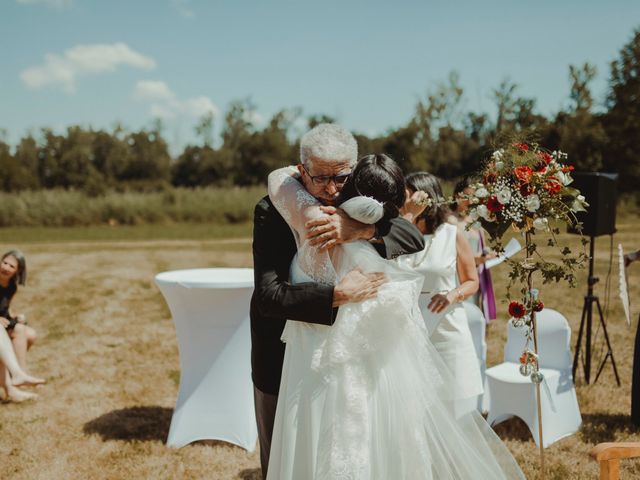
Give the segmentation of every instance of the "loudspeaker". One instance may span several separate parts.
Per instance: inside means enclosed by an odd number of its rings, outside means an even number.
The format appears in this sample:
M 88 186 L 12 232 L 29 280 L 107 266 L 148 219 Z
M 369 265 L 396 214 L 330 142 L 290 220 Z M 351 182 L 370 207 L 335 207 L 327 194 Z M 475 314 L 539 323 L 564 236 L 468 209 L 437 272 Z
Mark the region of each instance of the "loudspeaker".
M 618 174 L 613 173 L 577 172 L 573 174 L 574 182 L 569 186 L 579 190 L 589 205 L 586 212 L 576 212 L 577 221 L 582 223 L 582 234 L 588 236 L 610 235 L 616 232 L 615 223 L 616 216 L 617 186 Z M 569 233 L 579 233 L 575 227 L 569 227 Z

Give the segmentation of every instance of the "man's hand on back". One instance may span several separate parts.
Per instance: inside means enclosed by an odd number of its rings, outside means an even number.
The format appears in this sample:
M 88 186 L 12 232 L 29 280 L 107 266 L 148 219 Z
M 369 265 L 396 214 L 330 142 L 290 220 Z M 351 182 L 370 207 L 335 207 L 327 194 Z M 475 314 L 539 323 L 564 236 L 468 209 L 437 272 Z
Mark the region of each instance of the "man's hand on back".
M 310 245 L 314 246 L 318 246 L 320 250 L 325 250 L 333 247 L 339 244 L 361 239 L 368 240 L 372 238 L 375 233 L 375 229 L 374 225 L 365 224 L 351 218 L 341 209 L 329 206 L 324 206 L 320 209 L 327 215 L 307 222 L 305 226 Z
M 384 274 L 379 272 L 369 273 L 364 273 L 358 267 L 348 273 L 334 288 L 333 301 L 333 308 L 348 303 L 356 303 L 368 299 L 373 298 L 377 295 L 379 287 L 386 282 L 386 278 Z

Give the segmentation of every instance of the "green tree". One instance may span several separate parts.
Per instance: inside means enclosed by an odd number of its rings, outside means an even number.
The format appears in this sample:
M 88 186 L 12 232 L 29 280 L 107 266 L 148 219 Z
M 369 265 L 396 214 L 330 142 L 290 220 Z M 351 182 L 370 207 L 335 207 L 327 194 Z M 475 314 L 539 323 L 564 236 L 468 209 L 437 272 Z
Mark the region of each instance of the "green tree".
M 619 51 L 619 57 L 611 63 L 611 72 L 607 102 L 609 109 L 603 120 L 609 141 L 604 162 L 604 169 L 615 171 L 620 174 L 620 186 L 623 191 L 637 191 L 637 186 L 640 179 L 640 157 L 638 153 L 638 139 L 640 139 L 640 27 L 634 31 L 631 40 Z
M 142 131 L 130 133 L 127 137 L 127 142 L 130 148 L 132 157 L 125 170 L 122 175 L 122 180 L 127 181 L 130 185 L 142 188 L 149 187 L 153 188 L 169 182 L 171 177 L 171 158 L 169 154 L 167 144 L 158 131 Z
M 557 149 L 570 153 L 570 159 L 578 171 L 597 171 L 603 168 L 603 156 L 608 139 L 601 120 L 601 116 L 592 114 L 593 98 L 591 93 L 590 84 L 597 74 L 596 68 L 586 62 L 582 67 L 576 67 L 572 65 L 569 68 L 569 76 L 571 84 L 570 97 L 571 102 L 568 111 L 558 113 L 550 133 L 544 143 L 548 148 Z

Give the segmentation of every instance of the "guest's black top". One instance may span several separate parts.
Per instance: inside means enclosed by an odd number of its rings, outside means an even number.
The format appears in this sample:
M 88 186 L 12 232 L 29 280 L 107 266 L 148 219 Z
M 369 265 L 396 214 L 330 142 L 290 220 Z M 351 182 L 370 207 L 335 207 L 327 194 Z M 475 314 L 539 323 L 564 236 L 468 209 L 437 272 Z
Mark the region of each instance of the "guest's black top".
M 265 197 L 256 204 L 254 215 L 253 246 L 254 274 L 255 284 L 250 307 L 252 345 L 251 358 L 253 383 L 261 392 L 276 395 L 279 389 L 285 346 L 280 339 L 287 319 L 327 325 L 333 325 L 338 309 L 333 307 L 333 287 L 312 282 L 297 284 L 289 283 L 289 271 L 291 262 L 297 251 L 295 240 L 290 228 L 268 198 Z M 395 218 L 383 225 L 376 225 L 378 234 L 384 242 L 372 244 L 383 258 L 395 258 L 399 255 L 421 251 L 424 247 L 424 237 L 413 224 L 401 218 Z
M 6 329 L 10 330 L 14 327 L 16 323 L 16 319 L 10 316 L 9 309 L 10 303 L 17 290 L 17 286 L 14 282 L 10 282 L 8 286 L 4 287 L 0 285 L 0 317 L 3 317 L 9 320 L 10 322 Z

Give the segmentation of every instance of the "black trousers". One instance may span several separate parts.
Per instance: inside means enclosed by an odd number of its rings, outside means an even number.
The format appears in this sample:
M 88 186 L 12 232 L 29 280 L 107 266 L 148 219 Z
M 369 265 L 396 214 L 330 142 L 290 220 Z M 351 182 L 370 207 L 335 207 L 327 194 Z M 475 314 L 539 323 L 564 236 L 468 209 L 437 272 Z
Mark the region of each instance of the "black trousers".
M 631 407 L 631 415 L 632 421 L 636 426 L 640 426 L 640 317 L 639 317 L 635 340 L 632 382 L 632 390 L 631 394 L 632 398 Z
M 278 396 L 265 393 L 254 386 L 254 397 L 255 411 L 260 449 L 260 453 L 261 467 L 263 479 L 266 479 L 269 460 L 270 450 L 274 424 Z

